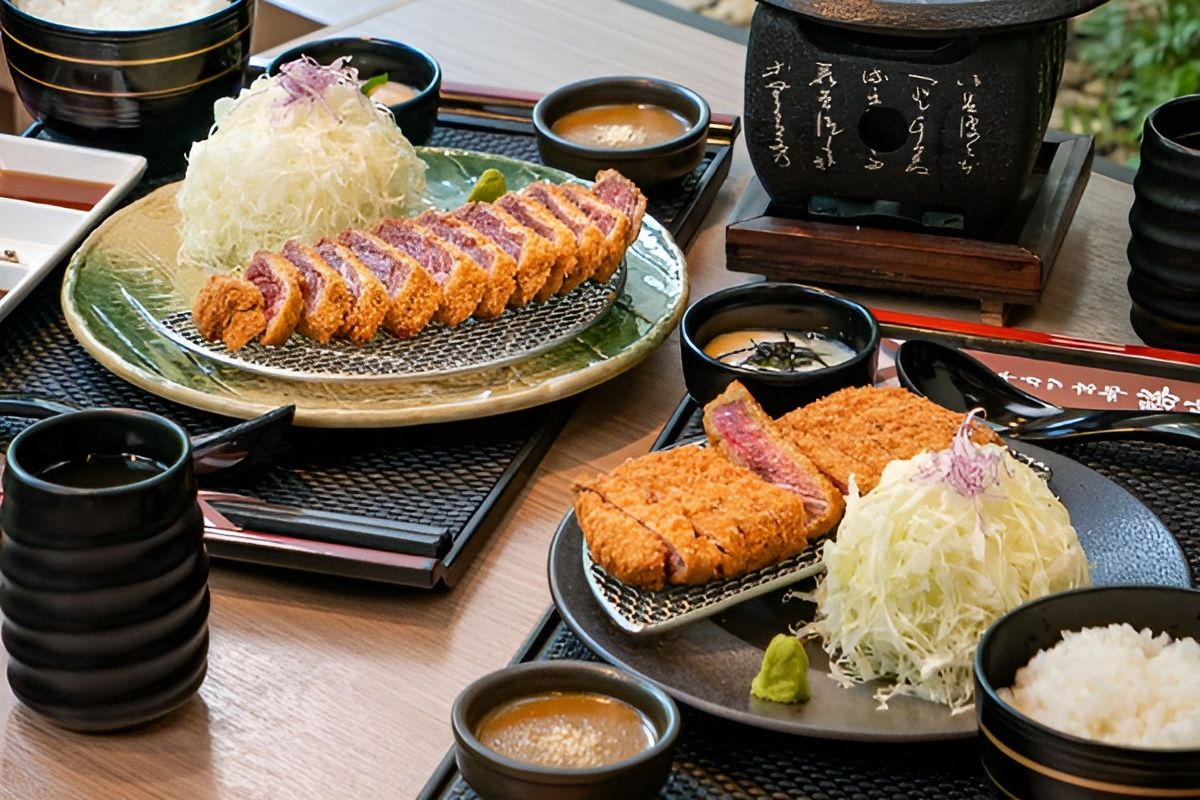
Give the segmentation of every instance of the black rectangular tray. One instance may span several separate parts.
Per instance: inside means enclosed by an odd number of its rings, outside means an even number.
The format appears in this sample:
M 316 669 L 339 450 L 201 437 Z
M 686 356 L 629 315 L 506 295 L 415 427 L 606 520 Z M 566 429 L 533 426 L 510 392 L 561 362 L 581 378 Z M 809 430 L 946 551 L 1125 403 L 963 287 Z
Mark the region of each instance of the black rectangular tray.
M 793 800 L 858 800 L 865 797 L 892 800 L 994 800 L 999 797 L 980 765 L 974 741 L 895 745 L 822 741 L 752 729 L 684 707 L 684 720 L 670 779 L 659 796 L 662 800 L 778 798 Z M 1107 370 L 1118 382 L 1148 377 L 1178 386 L 1200 384 L 1200 365 L 1189 363 L 1193 357 L 1138 347 L 1117 348 L 1024 333 L 1013 339 L 1001 329 L 931 319 L 881 314 L 883 334 L 894 341 L 923 336 L 973 350 L 1019 357 L 1033 364 Z M 1193 584 L 1200 584 L 1200 450 L 1125 440 L 1054 448 L 1123 486 L 1155 512 L 1180 543 L 1190 567 Z M 600 661 L 572 632 L 552 606 L 515 656 L 512 663 L 564 659 Z M 452 752 L 445 757 L 417 800 L 477 800 L 457 769 Z M 653 450 L 703 434 L 699 407 L 686 396 L 654 442 Z
M 427 558 L 292 537 L 269 535 L 208 536 L 209 550 L 213 557 L 422 588 L 453 587 L 553 442 L 578 402 L 574 397 L 550 405 L 485 420 L 370 431 L 292 430 L 274 466 L 253 479 L 217 488 L 282 505 L 356 514 L 449 529 L 454 542 L 443 558 Z M 231 420 L 167 401 L 127 384 L 102 368 L 76 343 L 63 318 L 58 297 L 63 272 L 60 265 L 0 326 L 0 391 L 19 392 L 72 401 L 83 406 L 118 406 L 149 410 L 173 418 L 195 435 L 231 424 Z M 529 113 L 537 97 L 447 84 L 443 94 L 440 119 L 429 145 L 480 150 L 532 161 L 539 161 Z M 689 176 L 652 194 L 648 209 L 686 249 L 729 170 L 732 145 L 740 127 L 737 118 L 715 116 L 704 162 Z M 5 446 L 28 421 L 0 417 L 0 445 Z M 128 202 L 182 176 L 176 174 L 145 181 L 131 193 Z M 35 124 L 24 134 L 55 139 Z

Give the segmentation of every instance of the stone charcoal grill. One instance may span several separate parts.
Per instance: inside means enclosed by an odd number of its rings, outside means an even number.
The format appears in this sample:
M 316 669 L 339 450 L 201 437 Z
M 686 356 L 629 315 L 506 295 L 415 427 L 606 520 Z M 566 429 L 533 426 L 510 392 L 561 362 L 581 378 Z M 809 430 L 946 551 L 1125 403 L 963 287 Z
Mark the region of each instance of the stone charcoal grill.
M 983 238 L 1007 220 L 1029 177 L 1046 129 L 1063 66 L 1066 43 L 1066 19 L 1102 4 L 1103 0 L 760 0 L 752 23 L 746 69 L 745 126 L 750 155 L 759 179 L 776 205 L 812 217 L 861 222 L 887 220 Z

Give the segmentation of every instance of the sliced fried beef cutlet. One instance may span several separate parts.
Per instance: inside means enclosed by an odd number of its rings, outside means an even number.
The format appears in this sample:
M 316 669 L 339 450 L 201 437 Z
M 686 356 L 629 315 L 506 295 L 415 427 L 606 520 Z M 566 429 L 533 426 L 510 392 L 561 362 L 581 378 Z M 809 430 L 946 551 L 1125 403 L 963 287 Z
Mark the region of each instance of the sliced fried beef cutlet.
M 449 213 L 449 217 L 465 222 L 499 246 L 516 261 L 516 285 L 508 304 L 513 307 L 525 306 L 536 297 L 548 280 L 556 255 L 549 242 L 521 223 L 506 211 L 490 203 L 475 202 L 467 204 Z
M 483 320 L 494 319 L 503 314 L 516 288 L 515 278 L 517 267 L 516 260 L 488 238 L 463 221 L 454 219 L 435 211 L 427 211 L 416 218 L 415 222 L 432 234 L 452 244 L 479 266 L 487 276 L 487 282 L 482 296 L 474 312 L 475 317 Z
M 616 170 L 606 169 L 597 173 L 592 191 L 600 200 L 622 212 L 629 220 L 629 230 L 627 238 L 627 245 L 632 245 L 639 235 L 643 218 L 647 207 L 647 198 L 634 183 Z
M 259 251 L 252 258 L 244 273 L 244 279 L 255 285 L 262 295 L 265 303 L 264 312 L 267 325 L 259 340 L 263 345 L 278 346 L 286 343 L 300 322 L 303 312 L 303 297 L 302 284 L 304 279 L 296 266 L 283 256 L 269 251 Z
M 391 302 L 385 286 L 350 249 L 328 238 L 321 238 L 314 248 L 331 268 L 339 274 L 347 288 L 351 304 L 340 327 L 334 335 L 356 344 L 362 344 L 372 339 L 387 315 Z
M 488 274 L 456 246 L 431 233 L 411 220 L 389 219 L 378 224 L 373 233 L 416 260 L 441 288 L 442 300 L 433 318 L 434 322 L 452 327 L 457 326 L 472 315 L 482 299 L 488 284 Z
M 900 388 L 857 387 L 844 389 L 787 414 L 778 420 L 779 430 L 813 461 L 844 494 L 847 490 L 852 473 L 860 493 L 866 494 L 876 486 L 885 466 L 892 460 L 912 458 L 922 452 L 942 450 L 950 446 L 963 417 Z M 974 423 L 970 438 L 978 444 L 1003 444 L 1002 440 L 983 424 Z
M 607 249 L 604 233 L 569 197 L 558 185 L 539 181 L 526 187 L 521 192 L 549 211 L 574 234 L 576 249 L 576 269 L 564 278 L 562 292 L 569 292 L 590 278 L 603 263 Z
M 781 434 L 774 420 L 769 417 L 745 387 L 736 380 L 718 397 L 705 406 L 703 422 L 710 446 L 737 464 L 748 468 L 768 482 L 793 492 L 803 501 L 808 520 L 806 532 L 810 538 L 828 533 L 840 520 L 846 507 L 843 496 L 813 462 L 800 449 Z
M 346 316 L 352 308 L 353 302 L 345 281 L 315 249 L 291 240 L 285 243 L 282 253 L 299 271 L 304 279 L 302 283 L 303 311 L 297 330 L 301 335 L 320 343 L 328 342 L 344 325 Z
M 482 267 L 455 246 L 417 224 L 410 219 L 394 219 L 381 221 L 372 232 L 393 247 L 413 258 L 442 289 L 442 301 L 433 315 L 433 322 L 452 327 L 462 323 L 474 313 L 487 288 L 487 274 Z
M 251 282 L 223 275 L 213 275 L 205 282 L 194 303 L 192 312 L 194 323 L 207 341 L 223 341 L 229 350 L 235 350 L 244 346 L 264 331 L 266 327 L 265 302 L 262 292 Z
M 390 304 L 383 324 L 383 328 L 399 338 L 409 338 L 416 335 L 427 326 L 442 302 L 442 290 L 417 261 L 371 233 L 350 229 L 339 235 L 339 242 L 348 247 L 384 285 L 390 298 Z
M 516 219 L 546 241 L 555 253 L 555 261 L 546 282 L 534 297 L 534 302 L 545 302 L 555 295 L 560 294 L 566 278 L 575 274 L 578 259 L 575 236 L 569 229 L 544 207 L 524 195 L 509 191 L 494 203 L 507 211 Z
M 562 184 L 562 190 L 577 207 L 591 219 L 604 235 L 604 254 L 591 278 L 601 283 L 607 282 L 616 271 L 622 260 L 628 245 L 629 238 L 630 220 L 623 212 L 601 201 L 583 186 L 574 184 Z
M 749 470 L 735 465 L 710 448 L 684 447 L 653 453 L 627 462 L 608 475 L 579 483 L 575 506 L 593 560 L 615 577 L 632 585 L 658 590 L 668 584 L 696 584 L 736 576 L 765 566 L 804 550 L 807 540 L 805 534 L 806 517 L 802 501 L 795 494 L 765 482 Z

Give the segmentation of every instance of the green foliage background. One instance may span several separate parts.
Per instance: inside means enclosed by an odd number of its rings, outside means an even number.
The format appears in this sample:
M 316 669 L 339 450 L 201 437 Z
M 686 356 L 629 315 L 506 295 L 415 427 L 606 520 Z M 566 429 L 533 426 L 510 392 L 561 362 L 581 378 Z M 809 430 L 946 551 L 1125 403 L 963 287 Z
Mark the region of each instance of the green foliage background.
M 1159 104 L 1178 96 L 1200 93 L 1200 0 L 1113 0 L 1077 21 L 1073 56 L 1087 67 L 1093 77 L 1104 81 L 1104 93 L 1095 109 L 1076 106 L 1063 108 L 1063 122 L 1074 131 L 1095 133 L 1100 151 L 1136 163 L 1138 141 L 1146 115 Z

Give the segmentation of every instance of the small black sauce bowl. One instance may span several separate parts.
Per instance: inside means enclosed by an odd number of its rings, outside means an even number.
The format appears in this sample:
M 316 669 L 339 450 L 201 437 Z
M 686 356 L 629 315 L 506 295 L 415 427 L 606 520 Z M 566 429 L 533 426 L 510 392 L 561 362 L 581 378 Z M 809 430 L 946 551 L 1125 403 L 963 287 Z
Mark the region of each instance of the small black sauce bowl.
M 878 323 L 864 306 L 841 296 L 816 288 L 796 284 L 767 282 L 732 287 L 702 298 L 687 309 L 682 320 L 680 343 L 683 374 L 688 393 L 701 407 L 719 396 L 734 379 L 741 382 L 770 415 L 778 416 L 845 387 L 870 385 L 874 379 L 880 335 Z M 771 329 L 813 331 L 853 346 L 856 356 L 841 364 L 807 372 L 773 372 L 748 369 L 723 363 L 705 353 L 703 348 L 718 334 L 747 329 Z
M 141 154 L 148 159 L 150 174 L 163 174 L 181 168 L 192 143 L 206 137 L 213 122 L 215 100 L 238 93 L 249 57 L 255 6 L 253 0 L 233 0 L 228 7 L 198 19 L 167 27 L 138 30 L 88 30 L 54 23 L 21 11 L 12 0 L 0 0 L 0 38 L 18 96 L 35 120 L 42 122 L 48 134 L 76 143 Z
M 578 662 L 557 661 L 522 664 L 493 672 L 471 683 L 457 698 L 451 711 L 458 767 L 467 783 L 482 797 L 491 800 L 637 800 L 656 796 L 668 777 L 672 761 L 672 750 L 680 728 L 680 714 L 674 702 L 660 689 L 642 679 L 608 666 Z M 508 702 L 544 692 L 593 692 L 625 701 L 645 714 L 655 729 L 657 739 L 651 747 L 632 758 L 599 768 L 563 769 L 530 764 L 505 757 L 484 745 L 474 733 L 488 712 Z
M 1150 628 L 1155 635 L 1164 632 L 1177 639 L 1185 636 L 1200 639 L 1200 591 L 1152 586 L 1119 586 L 1076 590 L 1052 595 L 1022 605 L 997 620 L 984 634 L 976 650 L 974 666 L 976 713 L 980 729 L 981 761 L 991 780 L 1008 796 L 1034 800 L 1097 800 L 1136 797 L 1200 797 L 1200 749 L 1147 749 L 1104 744 L 1056 731 L 1027 717 L 1002 700 L 996 690 L 1013 685 L 1015 674 L 1040 650 L 1051 648 L 1061 639 L 1061 632 L 1125 622 L 1137 629 Z M 1119 693 L 1121 686 L 1112 686 L 1109 691 Z
M 359 79 L 364 81 L 386 72 L 389 80 L 409 85 L 418 90 L 416 96 L 402 103 L 388 106 L 403 134 L 414 145 L 424 144 L 431 136 L 437 120 L 442 75 L 439 63 L 427 53 L 410 45 L 395 41 L 365 37 L 345 37 L 310 41 L 284 51 L 272 61 L 267 70 L 268 74 L 278 74 L 279 66 L 307 55 L 322 64 L 328 64 L 340 57 L 350 56 L 349 64 L 358 70 Z
M 704 157 L 710 117 L 709 105 L 701 96 L 686 87 L 664 80 L 639 77 L 600 77 L 564 85 L 544 96 L 533 108 L 533 118 L 540 157 L 547 165 L 565 170 L 589 180 L 601 169 L 614 168 L 643 188 L 681 178 L 691 173 Z M 552 131 L 552 126 L 567 113 L 594 106 L 627 103 L 658 105 L 683 117 L 689 124 L 688 129 L 674 139 L 650 146 L 634 148 L 600 148 L 579 144 L 560 137 Z

